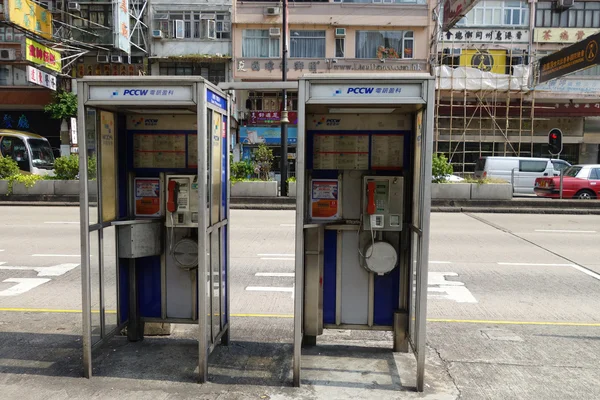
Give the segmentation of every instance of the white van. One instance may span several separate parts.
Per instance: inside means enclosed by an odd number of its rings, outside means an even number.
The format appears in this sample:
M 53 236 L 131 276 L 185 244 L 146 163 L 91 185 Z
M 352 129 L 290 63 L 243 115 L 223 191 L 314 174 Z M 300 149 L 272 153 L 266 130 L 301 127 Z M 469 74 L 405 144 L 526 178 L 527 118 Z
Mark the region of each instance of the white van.
M 492 178 L 501 179 L 513 184 L 513 191 L 517 194 L 534 194 L 535 179 L 539 177 L 560 175 L 560 171 L 570 166 L 568 162 L 559 159 L 520 157 L 483 157 L 478 160 L 475 169 L 475 178 Z

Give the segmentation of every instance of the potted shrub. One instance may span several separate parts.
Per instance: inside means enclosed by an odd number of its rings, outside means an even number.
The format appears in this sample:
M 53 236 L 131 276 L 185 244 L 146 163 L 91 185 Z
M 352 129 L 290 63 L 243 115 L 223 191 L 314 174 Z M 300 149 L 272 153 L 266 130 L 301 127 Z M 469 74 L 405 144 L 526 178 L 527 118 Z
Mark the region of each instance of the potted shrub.
M 270 179 L 271 166 L 274 158 L 272 149 L 262 143 L 254 154 L 254 161 L 241 161 L 237 163 L 233 163 L 231 167 L 231 188 L 230 193 L 232 197 L 276 197 L 278 194 L 278 186 L 277 182 Z
M 432 162 L 432 178 L 431 199 L 445 199 L 468 200 L 470 199 L 471 191 L 471 185 L 463 181 L 457 182 L 452 182 L 448 180 L 453 173 L 453 168 L 444 154 L 438 154 L 433 155 Z

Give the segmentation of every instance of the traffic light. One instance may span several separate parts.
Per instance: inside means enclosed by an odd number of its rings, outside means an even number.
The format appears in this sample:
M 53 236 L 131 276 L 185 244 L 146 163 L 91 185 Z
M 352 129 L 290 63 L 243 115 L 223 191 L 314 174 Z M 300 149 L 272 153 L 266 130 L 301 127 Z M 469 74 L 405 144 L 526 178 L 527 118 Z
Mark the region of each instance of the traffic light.
M 563 148 L 562 143 L 562 134 L 561 130 L 557 129 L 552 129 L 549 133 L 548 138 L 549 152 L 552 154 L 556 155 L 561 153 Z

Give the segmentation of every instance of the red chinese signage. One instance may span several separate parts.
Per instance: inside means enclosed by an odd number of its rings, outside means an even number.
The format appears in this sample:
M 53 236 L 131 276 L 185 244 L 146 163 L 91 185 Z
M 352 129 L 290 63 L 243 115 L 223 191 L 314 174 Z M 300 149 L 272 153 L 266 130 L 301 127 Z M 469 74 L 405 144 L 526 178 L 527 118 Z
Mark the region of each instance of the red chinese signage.
M 249 119 L 248 123 L 253 124 L 275 124 L 280 123 L 281 119 L 281 111 L 270 112 L 272 111 L 252 111 Z M 297 124 L 297 112 L 290 111 L 288 114 L 289 123 L 294 125 Z

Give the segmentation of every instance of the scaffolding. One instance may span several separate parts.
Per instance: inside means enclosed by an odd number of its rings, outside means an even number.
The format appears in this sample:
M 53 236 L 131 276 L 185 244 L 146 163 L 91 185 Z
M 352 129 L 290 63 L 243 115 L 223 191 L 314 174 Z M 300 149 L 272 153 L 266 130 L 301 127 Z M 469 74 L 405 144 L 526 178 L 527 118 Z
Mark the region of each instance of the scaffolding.
M 516 38 L 515 31 L 508 29 L 455 29 L 448 33 L 438 29 L 434 38 L 435 57 L 432 57 L 432 69 L 436 76 L 436 107 L 434 131 L 434 151 L 445 154 L 459 176 L 473 174 L 478 159 L 487 156 L 534 156 L 535 93 L 531 88 L 531 63 L 533 59 L 526 49 L 531 46 L 526 42 L 505 40 L 497 43 L 494 38 Z M 452 31 L 458 36 L 457 32 L 467 32 L 460 41 L 453 37 Z M 474 39 L 468 41 L 465 36 Z

